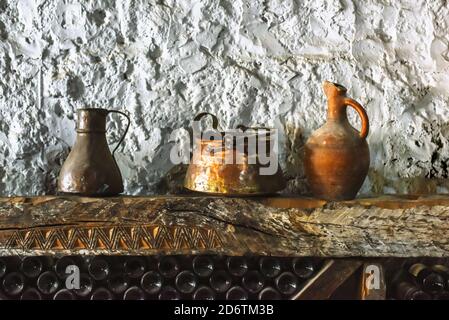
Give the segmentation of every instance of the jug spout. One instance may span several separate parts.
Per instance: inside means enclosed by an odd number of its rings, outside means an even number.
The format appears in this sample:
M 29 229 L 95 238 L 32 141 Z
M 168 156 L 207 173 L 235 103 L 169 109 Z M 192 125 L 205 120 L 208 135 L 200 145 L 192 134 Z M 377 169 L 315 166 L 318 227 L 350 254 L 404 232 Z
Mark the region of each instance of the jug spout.
M 346 114 L 346 106 L 344 102 L 346 95 L 347 89 L 343 86 L 336 83 L 330 82 L 325 80 L 323 84 L 323 89 L 326 96 L 328 100 L 328 109 L 327 116 L 329 120 L 343 121 L 347 119 Z
M 333 97 L 344 96 L 346 95 L 347 89 L 343 86 L 339 84 L 327 81 L 324 81 L 323 86 L 324 91 L 328 99 Z

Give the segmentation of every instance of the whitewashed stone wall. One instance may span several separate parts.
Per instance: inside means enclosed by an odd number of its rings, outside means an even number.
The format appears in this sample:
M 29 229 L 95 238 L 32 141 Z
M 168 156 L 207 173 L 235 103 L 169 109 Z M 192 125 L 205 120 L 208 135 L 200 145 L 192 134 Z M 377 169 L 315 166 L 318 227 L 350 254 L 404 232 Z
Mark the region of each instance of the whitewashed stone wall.
M 407 192 L 448 192 L 449 139 L 449 3 L 441 0 L 353 0 L 128 0 L 114 1 L 0 0 L 0 193 L 4 195 L 54 193 L 56 177 L 75 137 L 75 109 L 82 107 L 101 107 L 126 110 L 132 118 L 131 131 L 116 156 L 124 177 L 127 194 L 166 193 L 182 179 L 182 168 L 174 168 L 168 159 L 171 146 L 168 135 L 176 128 L 189 128 L 193 115 L 200 111 L 211 111 L 219 117 L 224 128 L 241 123 L 268 125 L 282 129 L 281 164 L 289 181 L 287 192 L 306 192 L 302 163 L 302 151 L 306 138 L 325 121 L 326 103 L 321 87 L 322 80 L 331 80 L 346 85 L 350 95 L 365 106 L 371 121 L 369 140 L 371 151 L 371 169 L 362 193 Z M 114 116 L 109 126 L 112 141 L 116 141 L 125 125 Z M 356 116 L 351 111 L 351 120 L 357 127 Z

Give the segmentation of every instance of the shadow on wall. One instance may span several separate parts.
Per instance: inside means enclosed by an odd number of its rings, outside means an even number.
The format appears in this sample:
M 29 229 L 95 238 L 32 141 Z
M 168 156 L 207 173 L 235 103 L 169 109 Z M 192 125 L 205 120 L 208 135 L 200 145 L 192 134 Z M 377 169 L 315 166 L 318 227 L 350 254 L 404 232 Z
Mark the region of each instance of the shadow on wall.
M 375 195 L 389 193 L 396 194 L 436 194 L 449 193 L 449 160 L 447 153 L 449 146 L 445 137 L 449 137 L 449 122 L 445 122 L 439 126 L 439 131 L 432 131 L 431 143 L 436 147 L 429 152 L 428 159 L 424 160 L 426 164 L 426 168 L 421 174 L 408 177 L 401 176 L 402 173 L 395 169 L 393 174 L 389 174 L 388 170 L 379 169 L 371 166 L 367 177 L 368 183 L 364 193 Z M 420 161 L 416 159 L 410 154 L 408 160 L 411 166 Z M 381 144 L 382 140 L 376 143 Z M 394 163 L 394 158 L 391 163 Z M 390 173 L 392 169 L 389 169 Z
M 304 168 L 304 147 L 308 137 L 305 137 L 302 129 L 292 124 L 286 124 L 284 135 L 285 140 L 280 147 L 282 151 L 280 157 L 280 165 L 284 171 L 284 175 L 287 182 L 287 186 L 283 193 L 290 194 L 300 194 L 309 195 L 310 191 L 305 177 Z
M 371 184 L 371 190 L 370 194 L 377 195 L 388 193 L 396 194 L 420 194 L 424 195 L 442 193 L 449 193 L 449 179 L 437 178 L 416 177 L 410 178 L 390 179 L 381 174 L 377 170 L 370 168 L 367 179 L 369 179 Z
M 184 179 L 188 168 L 188 164 L 180 164 L 172 167 L 167 173 L 159 182 L 157 186 L 158 193 L 165 194 L 186 194 L 190 192 L 183 187 L 184 183 Z

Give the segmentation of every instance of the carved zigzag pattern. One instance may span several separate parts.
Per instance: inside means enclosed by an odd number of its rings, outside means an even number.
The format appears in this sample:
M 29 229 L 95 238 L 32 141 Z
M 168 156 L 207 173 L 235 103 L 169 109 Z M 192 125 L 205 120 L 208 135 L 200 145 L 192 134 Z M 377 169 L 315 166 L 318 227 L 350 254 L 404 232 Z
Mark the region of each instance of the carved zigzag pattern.
M 223 242 L 216 230 L 207 228 L 183 226 L 172 226 L 150 225 L 130 226 L 120 225 L 118 226 L 65 227 L 59 227 L 43 228 L 28 230 L 19 230 L 12 232 L 4 244 L 4 248 L 11 249 L 34 250 L 78 250 L 83 249 L 96 250 L 135 250 L 168 249 L 174 250 L 181 249 L 209 249 L 222 247 Z

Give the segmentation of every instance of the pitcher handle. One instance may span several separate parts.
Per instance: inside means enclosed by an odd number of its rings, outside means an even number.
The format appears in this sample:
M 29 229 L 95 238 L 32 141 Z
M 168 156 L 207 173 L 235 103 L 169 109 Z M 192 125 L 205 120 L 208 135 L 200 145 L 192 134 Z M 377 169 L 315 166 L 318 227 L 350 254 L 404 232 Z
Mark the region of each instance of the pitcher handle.
M 349 98 L 344 98 L 344 104 L 349 106 L 355 109 L 360 117 L 362 122 L 362 124 L 359 136 L 361 137 L 359 138 L 365 139 L 367 136 L 369 132 L 369 120 L 367 114 L 365 110 L 358 102 L 353 99 Z
M 115 152 L 123 141 L 129 129 L 130 125 L 130 117 L 126 114 L 124 112 L 113 110 L 108 110 L 108 113 L 117 113 L 127 118 L 128 123 L 125 130 L 124 134 L 121 137 L 119 141 L 112 152 L 112 156 L 114 157 L 114 154 Z

